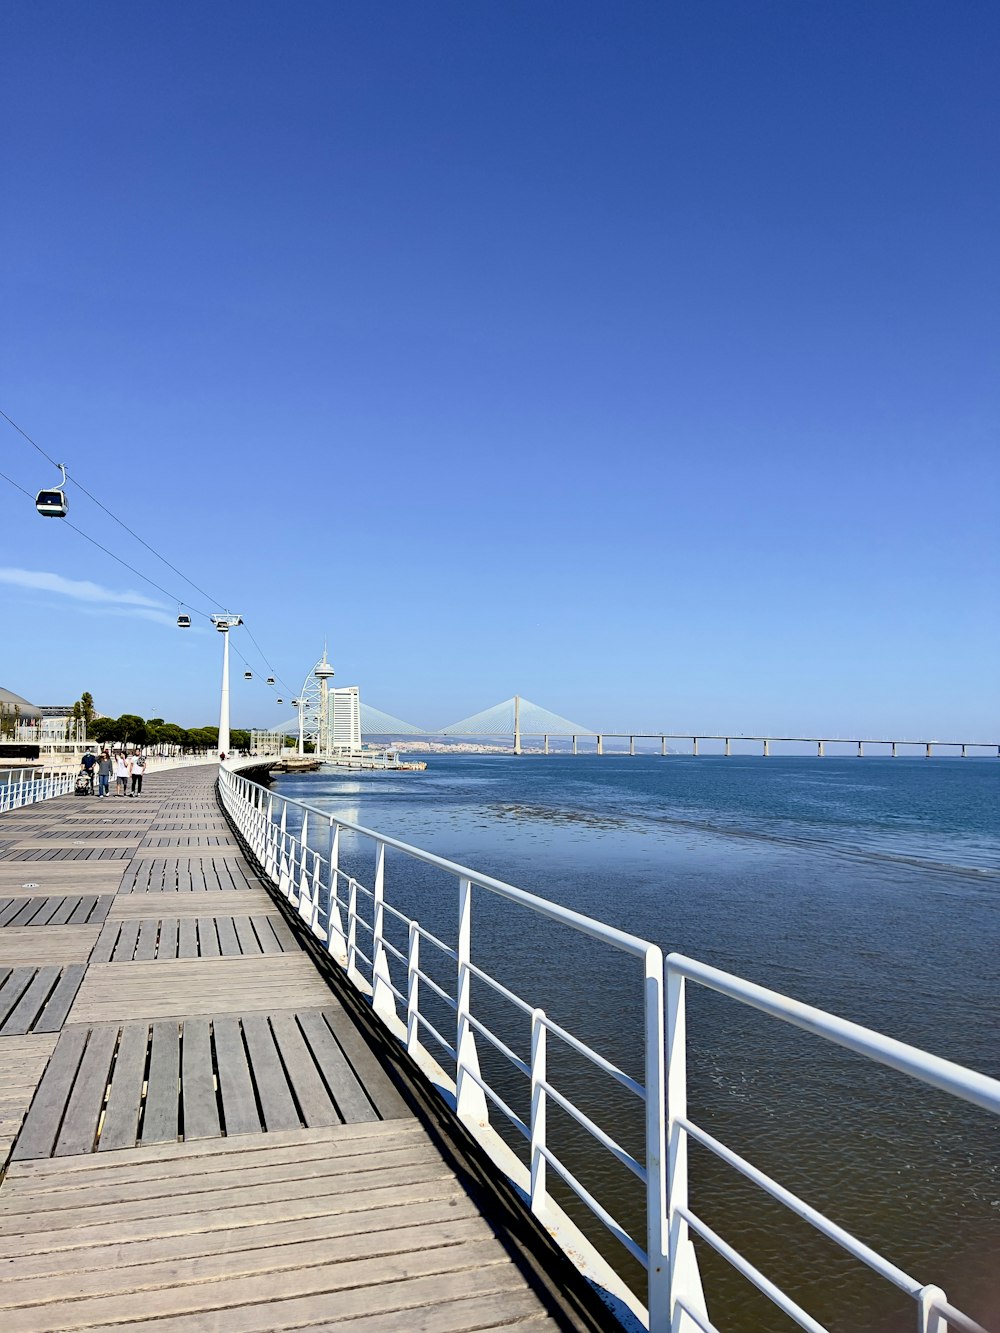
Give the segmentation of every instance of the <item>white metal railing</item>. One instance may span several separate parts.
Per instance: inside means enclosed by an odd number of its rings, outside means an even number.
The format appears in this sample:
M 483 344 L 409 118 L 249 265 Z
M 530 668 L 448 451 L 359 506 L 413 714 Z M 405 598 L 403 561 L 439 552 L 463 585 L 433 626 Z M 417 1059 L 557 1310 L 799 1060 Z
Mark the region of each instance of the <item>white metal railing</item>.
M 79 762 L 51 766 L 29 762 L 17 768 L 0 768 L 0 813 L 39 801 L 68 794 L 74 791 L 76 779 L 81 770 Z M 212 756 L 164 756 L 148 755 L 146 759 L 145 775 L 188 766 L 205 766 L 214 762 Z
M 686 1089 L 686 984 L 690 981 L 1000 1115 L 1000 1082 L 681 955 L 662 956 L 660 947 L 513 886 L 259 786 L 238 774 L 239 762 L 220 765 L 219 789 L 223 807 L 266 874 L 420 1067 L 431 1077 L 461 1119 L 526 1194 L 534 1213 L 579 1253 L 581 1238 L 554 1202 L 546 1185 L 549 1167 L 646 1272 L 645 1308 L 620 1281 L 604 1283 L 657 1333 L 712 1333 L 691 1235 L 713 1249 L 803 1329 L 826 1333 L 812 1317 L 693 1212 L 688 1201 L 687 1141 L 694 1140 L 915 1301 L 918 1333 L 986 1333 L 983 1327 L 950 1304 L 941 1288 L 914 1278 L 713 1137 L 688 1117 Z M 483 890 L 633 958 L 641 964 L 644 1070 L 641 1083 L 547 1017 L 544 1011 L 508 989 L 472 961 L 472 888 Z M 547 1137 L 546 1112 L 551 1102 L 569 1115 L 593 1140 L 636 1177 L 645 1195 L 645 1234 L 633 1236 L 558 1158 Z M 564 1044 L 642 1103 L 645 1127 L 643 1156 L 640 1161 L 551 1082 L 547 1056 L 550 1037 Z M 457 883 L 456 946 L 452 947 L 386 901 L 386 849 L 444 872 Z M 521 1012 L 529 1027 L 530 1055 L 523 1060 L 472 1010 L 472 978 Z M 483 1076 L 477 1054 L 481 1038 L 529 1082 L 530 1112 L 525 1122 Z M 374 849 L 370 888 L 340 866 L 341 833 L 352 834 Z M 530 1170 L 521 1166 L 489 1126 L 492 1105 L 528 1143 Z M 455 970 L 452 991 L 433 980 L 421 958 L 421 949 L 432 949 Z M 442 1033 L 420 1005 L 425 990 L 449 1013 L 448 1032 Z M 406 931 L 405 950 L 388 939 L 387 919 Z M 453 1081 L 431 1052 L 437 1049 L 453 1064 Z M 595 1253 L 590 1275 L 602 1283 L 606 1277 Z
M 66 794 L 74 789 L 76 772 L 56 771 L 34 768 L 12 769 L 0 773 L 0 812 L 7 811 L 42 800 Z

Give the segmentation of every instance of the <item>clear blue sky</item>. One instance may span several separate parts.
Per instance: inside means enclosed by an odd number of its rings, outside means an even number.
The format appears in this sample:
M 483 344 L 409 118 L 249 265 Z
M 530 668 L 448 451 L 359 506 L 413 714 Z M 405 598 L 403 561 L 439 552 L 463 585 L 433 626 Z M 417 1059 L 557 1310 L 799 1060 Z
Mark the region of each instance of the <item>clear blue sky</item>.
M 578 0 L 427 3 L 37 3 L 1 6 L 0 405 L 95 494 L 218 600 L 243 613 L 283 677 L 297 685 L 329 637 L 338 683 L 360 683 L 364 700 L 423 725 L 442 725 L 517 692 L 589 726 L 998 734 L 997 512 L 1000 405 L 998 90 L 1000 7 L 990 3 L 756 1 L 610 4 Z M 171 592 L 167 599 L 0 482 L 0 683 L 44 704 L 91 690 L 101 711 L 158 714 L 188 725 L 216 720 L 220 636 L 173 629 L 174 596 L 202 600 L 71 488 L 71 519 Z M 32 492 L 56 479 L 46 463 L 0 421 L 0 468 Z M 261 684 L 234 686 L 234 725 L 283 717 Z

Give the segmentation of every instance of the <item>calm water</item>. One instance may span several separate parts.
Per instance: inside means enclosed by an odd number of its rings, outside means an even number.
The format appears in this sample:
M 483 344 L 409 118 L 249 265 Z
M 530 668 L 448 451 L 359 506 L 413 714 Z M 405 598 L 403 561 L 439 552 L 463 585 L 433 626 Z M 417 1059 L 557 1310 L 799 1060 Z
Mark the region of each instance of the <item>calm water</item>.
M 993 1075 L 1000 1076 L 998 960 L 1000 889 L 1000 761 L 981 760 L 631 757 L 434 757 L 426 773 L 317 775 L 280 778 L 276 789 L 504 879 L 636 933 Z M 1000 1328 L 1000 1137 L 991 1118 L 705 993 L 691 995 L 691 1116 L 920 1279 L 937 1282 L 973 1315 Z M 699 1150 L 692 1153 L 692 1201 L 697 1212 L 833 1329 L 894 1332 L 915 1327 L 913 1305 Z M 475 904 L 474 959 L 632 1072 L 640 1073 L 641 1000 L 635 968 L 559 928 L 544 928 L 482 894 Z M 701 1256 L 711 1315 L 724 1331 L 793 1327 L 713 1255 Z M 577 1132 L 550 1113 L 557 1149 L 610 1209 L 632 1227 L 640 1204 L 629 1176 L 599 1159 Z M 389 860 L 389 896 L 443 938 L 453 939 L 454 890 L 443 877 Z M 570 1086 L 588 1112 L 637 1151 L 642 1132 L 635 1106 L 557 1055 L 556 1082 Z M 527 1054 L 524 1024 L 495 1006 L 490 1021 L 521 1055 Z M 520 1085 L 486 1059 L 521 1114 L 528 1106 Z

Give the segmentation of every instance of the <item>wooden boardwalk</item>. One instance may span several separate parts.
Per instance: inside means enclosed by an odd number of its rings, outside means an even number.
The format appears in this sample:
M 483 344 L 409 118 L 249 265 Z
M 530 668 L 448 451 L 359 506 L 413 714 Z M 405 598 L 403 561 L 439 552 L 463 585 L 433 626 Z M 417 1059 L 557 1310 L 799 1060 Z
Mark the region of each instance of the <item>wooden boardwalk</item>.
M 299 943 L 279 907 L 245 860 L 214 798 L 215 767 L 208 766 L 148 776 L 140 798 L 61 798 L 0 815 L 0 1308 L 3 1333 L 136 1328 L 231 1331 L 312 1328 L 398 1333 L 500 1329 L 599 1329 L 610 1324 L 583 1294 L 569 1295 L 568 1265 L 540 1248 L 513 1208 L 442 1129 L 442 1118 L 412 1090 Z

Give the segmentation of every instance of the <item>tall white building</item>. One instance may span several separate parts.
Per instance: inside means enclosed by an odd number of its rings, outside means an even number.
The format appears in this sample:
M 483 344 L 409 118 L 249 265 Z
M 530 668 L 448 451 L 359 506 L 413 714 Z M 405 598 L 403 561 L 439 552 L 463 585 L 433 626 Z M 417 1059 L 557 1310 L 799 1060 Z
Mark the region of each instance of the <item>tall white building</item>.
M 328 688 L 328 744 L 330 752 L 337 753 L 344 751 L 360 751 L 362 745 L 360 691 L 358 686 Z

